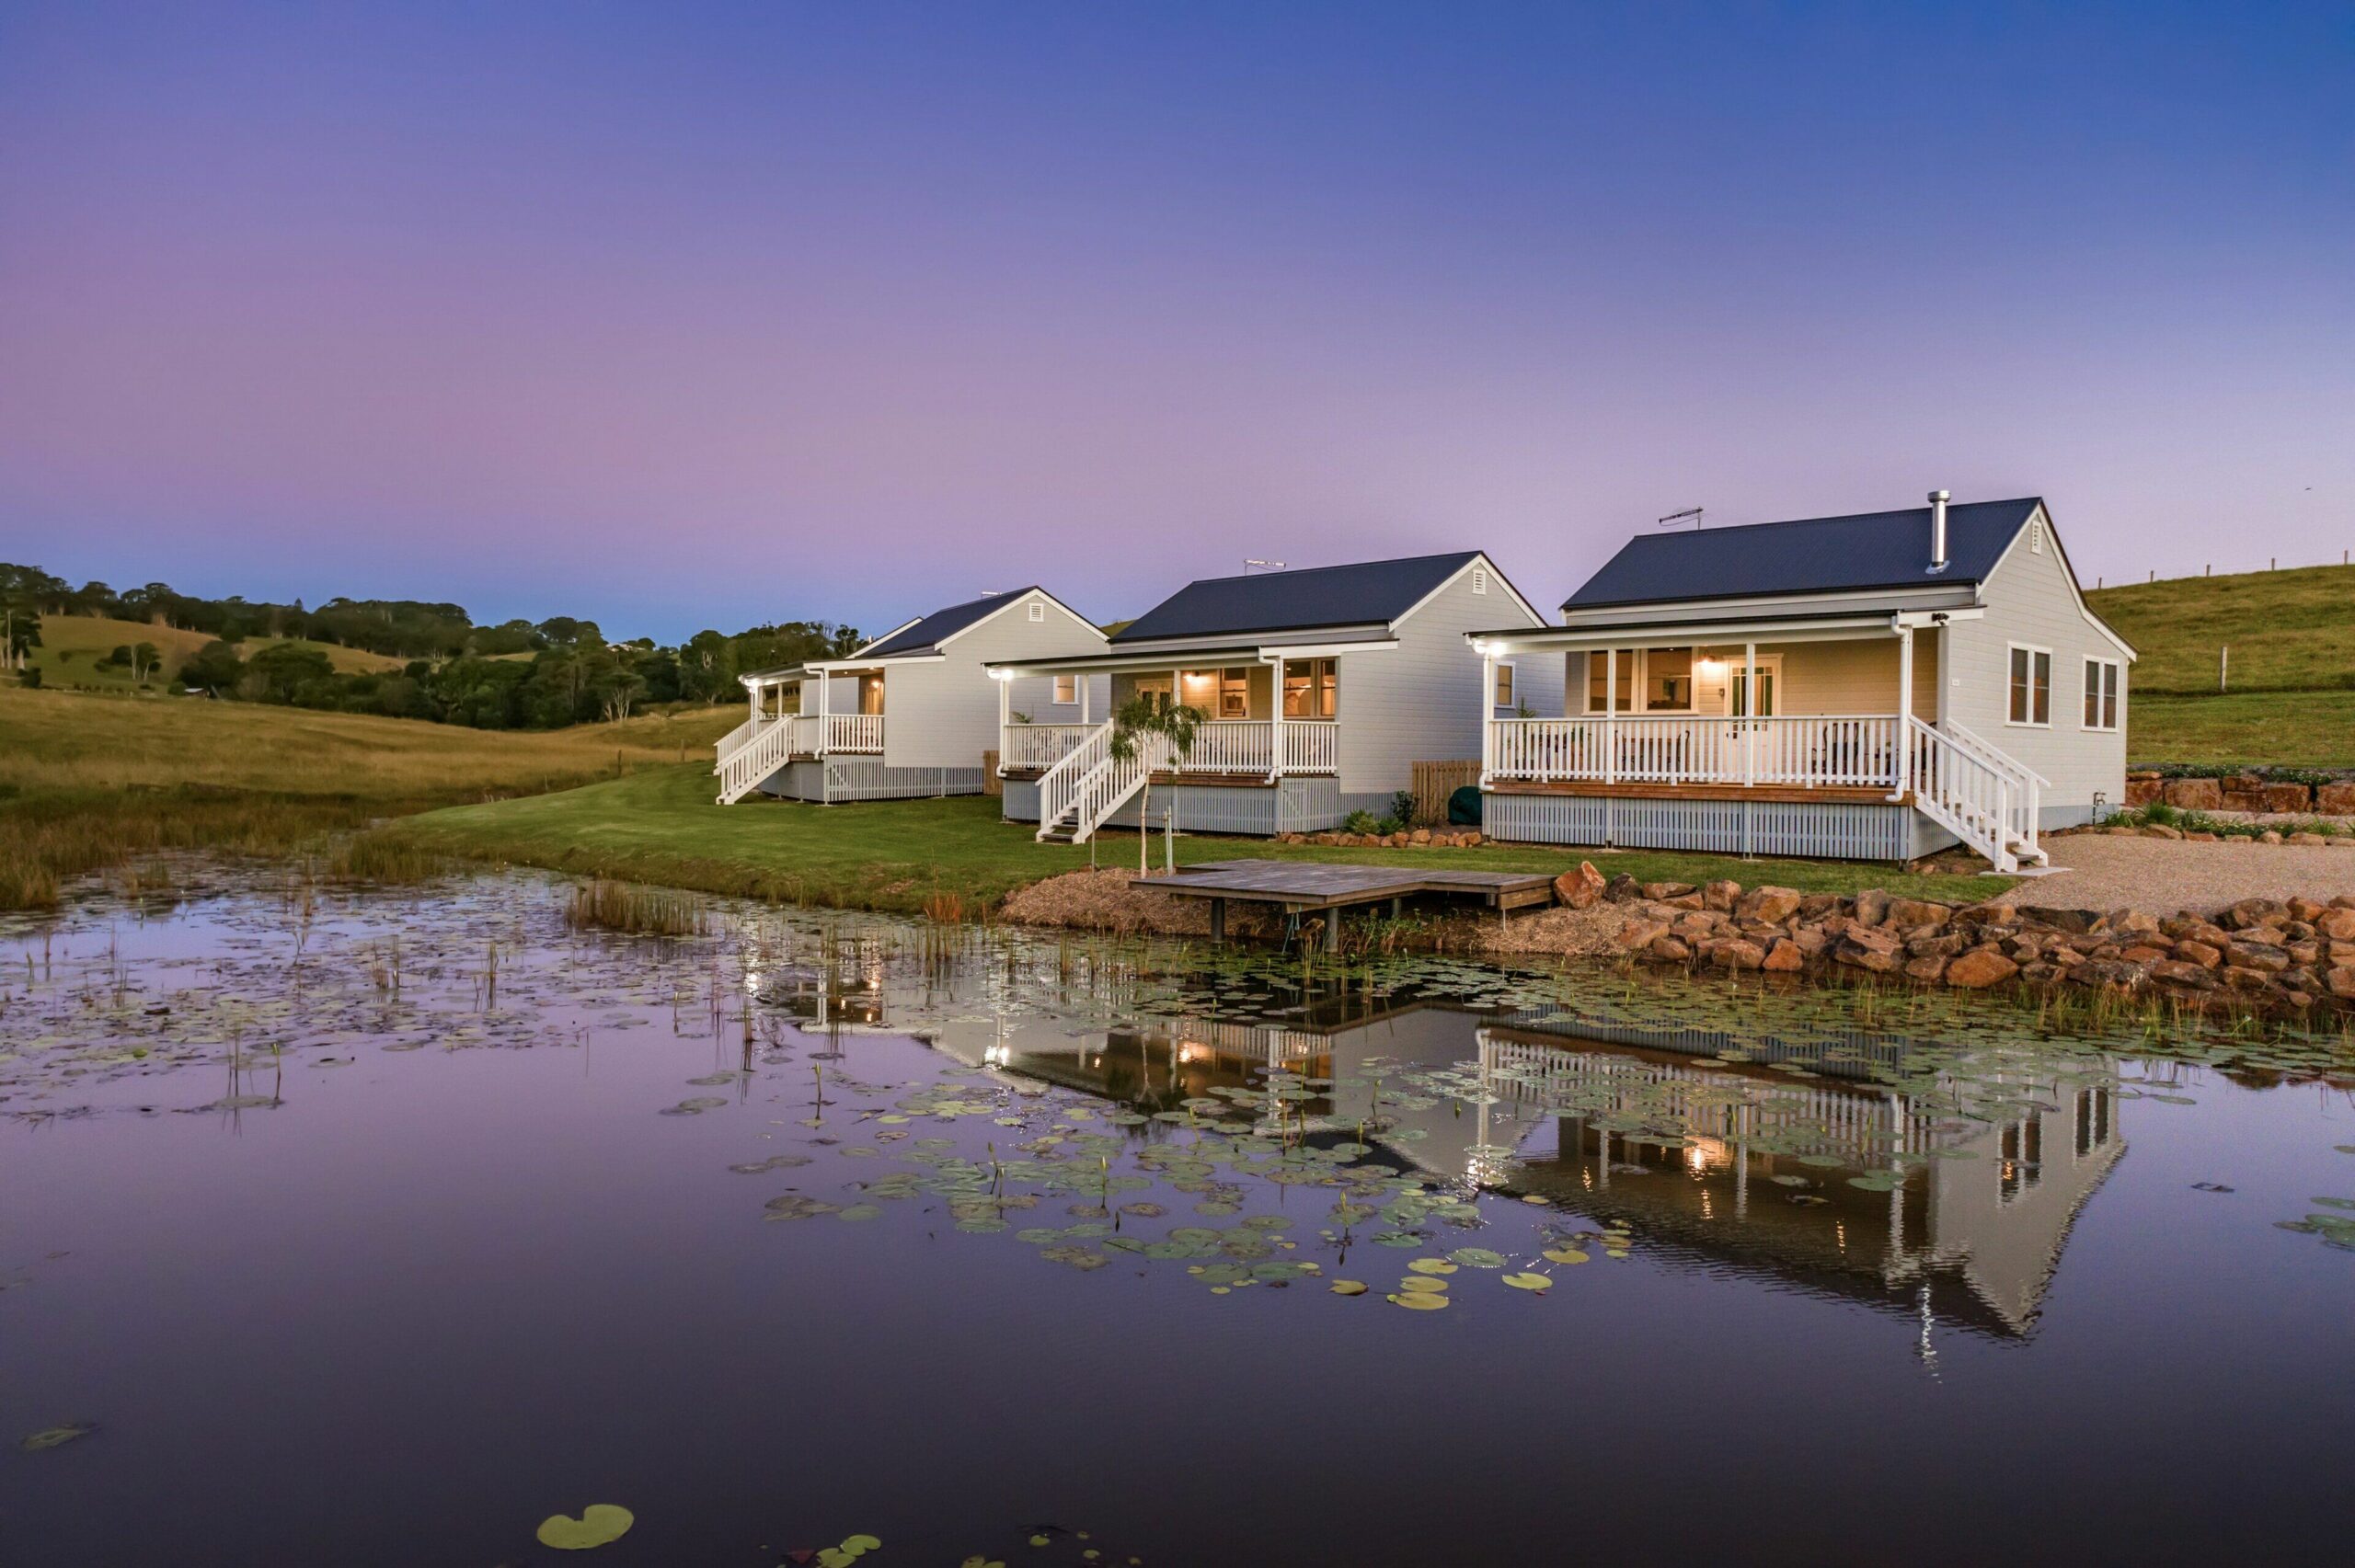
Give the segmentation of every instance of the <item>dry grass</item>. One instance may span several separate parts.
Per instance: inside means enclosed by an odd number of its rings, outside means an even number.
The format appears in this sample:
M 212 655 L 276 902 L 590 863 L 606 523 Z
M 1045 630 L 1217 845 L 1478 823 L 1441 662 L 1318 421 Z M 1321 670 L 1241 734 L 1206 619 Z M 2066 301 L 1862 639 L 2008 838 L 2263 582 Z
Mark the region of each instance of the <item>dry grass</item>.
M 315 846 L 328 835 L 424 809 L 559 789 L 700 755 L 738 720 L 733 708 L 548 732 L 506 733 L 246 704 L 148 700 L 0 688 L 0 909 L 53 904 L 61 879 L 175 849 L 273 854 Z M 395 873 L 389 858 L 378 855 L 375 874 Z
M 703 900 L 687 893 L 597 878 L 576 886 L 568 910 L 568 923 L 575 929 L 598 929 L 634 934 L 692 938 L 707 934 L 710 921 Z
M 97 663 L 117 647 L 152 643 L 161 655 L 161 668 L 147 682 L 152 690 L 169 686 L 181 665 L 213 638 L 210 634 L 110 618 L 77 616 L 44 616 L 41 627 L 42 646 L 33 650 L 31 662 L 42 671 L 44 682 L 50 687 L 76 687 L 128 692 L 132 684 L 128 669 L 98 669 Z M 308 640 L 254 637 L 240 645 L 246 657 L 282 640 L 323 652 L 339 673 L 359 673 L 400 670 L 408 661 L 390 656 Z

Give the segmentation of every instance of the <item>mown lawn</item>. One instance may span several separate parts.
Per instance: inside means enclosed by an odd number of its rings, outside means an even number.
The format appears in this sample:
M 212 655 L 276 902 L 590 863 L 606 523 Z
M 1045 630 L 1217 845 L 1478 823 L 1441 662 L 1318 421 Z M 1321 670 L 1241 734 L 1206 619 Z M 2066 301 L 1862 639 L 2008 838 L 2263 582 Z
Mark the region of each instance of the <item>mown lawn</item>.
M 2229 647 L 2228 692 L 2355 689 L 2355 567 L 2316 567 L 2285 570 L 2172 579 L 2106 589 L 2086 594 L 2088 605 L 2139 650 L 2131 688 L 2141 693 L 2213 694 L 2217 690 L 2219 649 Z
M 997 800 L 982 797 L 820 807 L 757 798 L 726 807 L 716 807 L 707 768 L 661 768 L 550 795 L 434 811 L 388 826 L 381 835 L 395 844 L 454 855 L 821 906 L 918 913 L 934 898 L 954 899 L 967 915 L 977 914 L 1022 885 L 1089 864 L 1088 847 L 1037 844 L 1028 827 L 1001 822 Z M 1588 856 L 1609 873 L 1626 871 L 1643 880 L 1700 881 L 1715 877 L 1844 893 L 1876 887 L 1952 900 L 1987 897 L 2011 884 L 2008 877 L 1908 876 L 1885 866 L 1646 852 L 1617 853 L 1500 846 L 1476 849 L 1376 849 L 1273 844 L 1263 841 L 1183 836 L 1176 841 L 1179 864 L 1254 856 L 1317 861 L 1439 865 L 1560 873 Z M 1096 852 L 1105 865 L 1135 864 L 1135 836 L 1107 834 Z
M 2133 763 L 2243 763 L 2305 767 L 2355 767 L 2355 690 L 2296 692 L 2254 692 L 2206 696 L 2181 696 L 2135 692 L 2129 700 L 2129 756 Z

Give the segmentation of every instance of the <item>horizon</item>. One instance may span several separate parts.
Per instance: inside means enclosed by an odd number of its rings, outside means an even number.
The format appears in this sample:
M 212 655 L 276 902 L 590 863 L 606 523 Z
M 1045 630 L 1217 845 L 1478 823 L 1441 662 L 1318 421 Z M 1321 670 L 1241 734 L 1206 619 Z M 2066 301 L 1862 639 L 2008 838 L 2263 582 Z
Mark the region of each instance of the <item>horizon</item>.
M 1539 605 L 1553 606 L 1653 519 L 1699 504 L 1714 527 L 2032 494 L 2045 497 L 2088 583 L 2336 563 L 2355 534 L 2353 200 L 2355 25 L 2340 6 L 1754 13 L 1320 8 L 1109 12 L 342 9 L 331 14 L 0 6 L 0 556 L 121 587 L 158 579 L 201 597 L 450 601 L 484 624 L 574 614 L 626 639 L 812 619 L 878 629 L 1019 578 L 1107 623 L 1258 556 L 1304 567 L 1480 547 Z

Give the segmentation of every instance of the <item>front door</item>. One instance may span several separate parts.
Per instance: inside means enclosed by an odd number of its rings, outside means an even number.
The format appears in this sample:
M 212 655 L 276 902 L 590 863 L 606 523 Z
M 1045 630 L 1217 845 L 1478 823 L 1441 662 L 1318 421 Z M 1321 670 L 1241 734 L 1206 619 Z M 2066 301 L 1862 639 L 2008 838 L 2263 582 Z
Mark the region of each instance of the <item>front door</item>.
M 1781 659 L 1779 655 L 1764 655 L 1758 658 L 1755 716 L 1773 717 L 1776 715 Z M 1736 717 L 1752 716 L 1748 669 L 1737 663 L 1729 670 L 1728 692 L 1730 714 Z
M 1173 691 L 1172 676 L 1167 674 L 1155 675 L 1139 675 L 1135 681 L 1135 692 L 1138 697 L 1155 697 L 1157 705 L 1167 706 L 1171 703 Z

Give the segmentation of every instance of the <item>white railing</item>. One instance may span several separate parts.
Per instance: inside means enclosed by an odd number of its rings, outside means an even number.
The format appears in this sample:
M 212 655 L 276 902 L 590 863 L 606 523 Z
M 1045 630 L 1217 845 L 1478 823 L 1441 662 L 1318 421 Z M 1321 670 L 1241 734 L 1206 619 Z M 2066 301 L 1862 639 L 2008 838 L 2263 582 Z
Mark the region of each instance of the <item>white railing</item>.
M 1283 724 L 1283 771 L 1288 773 L 1330 773 L 1338 771 L 1338 723 L 1333 720 L 1286 720 Z
M 1897 783 L 1899 718 L 1896 715 L 1728 716 L 1637 715 L 1563 719 L 1493 719 L 1490 777 L 1537 781 L 1891 787 Z
M 1998 873 L 2016 872 L 2019 861 L 2014 846 L 2023 839 L 2017 829 L 2023 807 L 2020 782 L 2013 775 L 2019 765 L 1997 752 L 1995 760 L 1981 754 L 1983 744 L 1969 746 L 1910 715 L 1905 721 L 1912 755 L 1911 784 L 1915 807 L 1983 856 Z
M 1268 721 L 1210 721 L 1198 726 L 1191 750 L 1177 763 L 1178 772 L 1266 775 L 1272 771 L 1272 727 Z
M 1109 721 L 1097 727 L 1046 771 L 1038 781 L 1040 824 L 1037 837 L 1043 839 L 1070 815 L 1077 802 L 1081 781 L 1107 761 L 1112 726 Z
M 2041 791 L 2051 784 L 2050 780 L 1960 724 L 1949 719 L 1936 727 L 1982 761 L 2012 778 L 2011 814 L 2005 824 L 2022 857 L 2043 863 L 2049 859 L 2037 841 Z
M 1168 738 L 1157 734 L 1137 736 L 1132 758 L 1123 762 L 1108 755 L 1078 781 L 1074 794 L 1073 842 L 1085 841 L 1118 809 L 1143 785 L 1152 773 L 1168 770 L 1173 761 Z
M 750 738 L 764 724 L 774 721 L 756 715 L 741 724 L 715 743 L 716 756 L 720 759 Z M 719 764 L 716 761 L 715 773 Z
M 821 717 L 824 725 L 823 751 L 828 752 L 881 752 L 884 743 L 884 715 L 862 714 L 830 714 L 823 715 L 803 715 L 812 721 Z
M 1001 727 L 1000 766 L 1002 770 L 1043 770 L 1051 767 L 1085 740 L 1099 727 L 1084 724 L 1009 724 Z
M 733 804 L 786 764 L 794 753 L 795 721 L 789 718 L 771 721 L 718 755 L 715 770 L 720 780 L 719 805 Z

